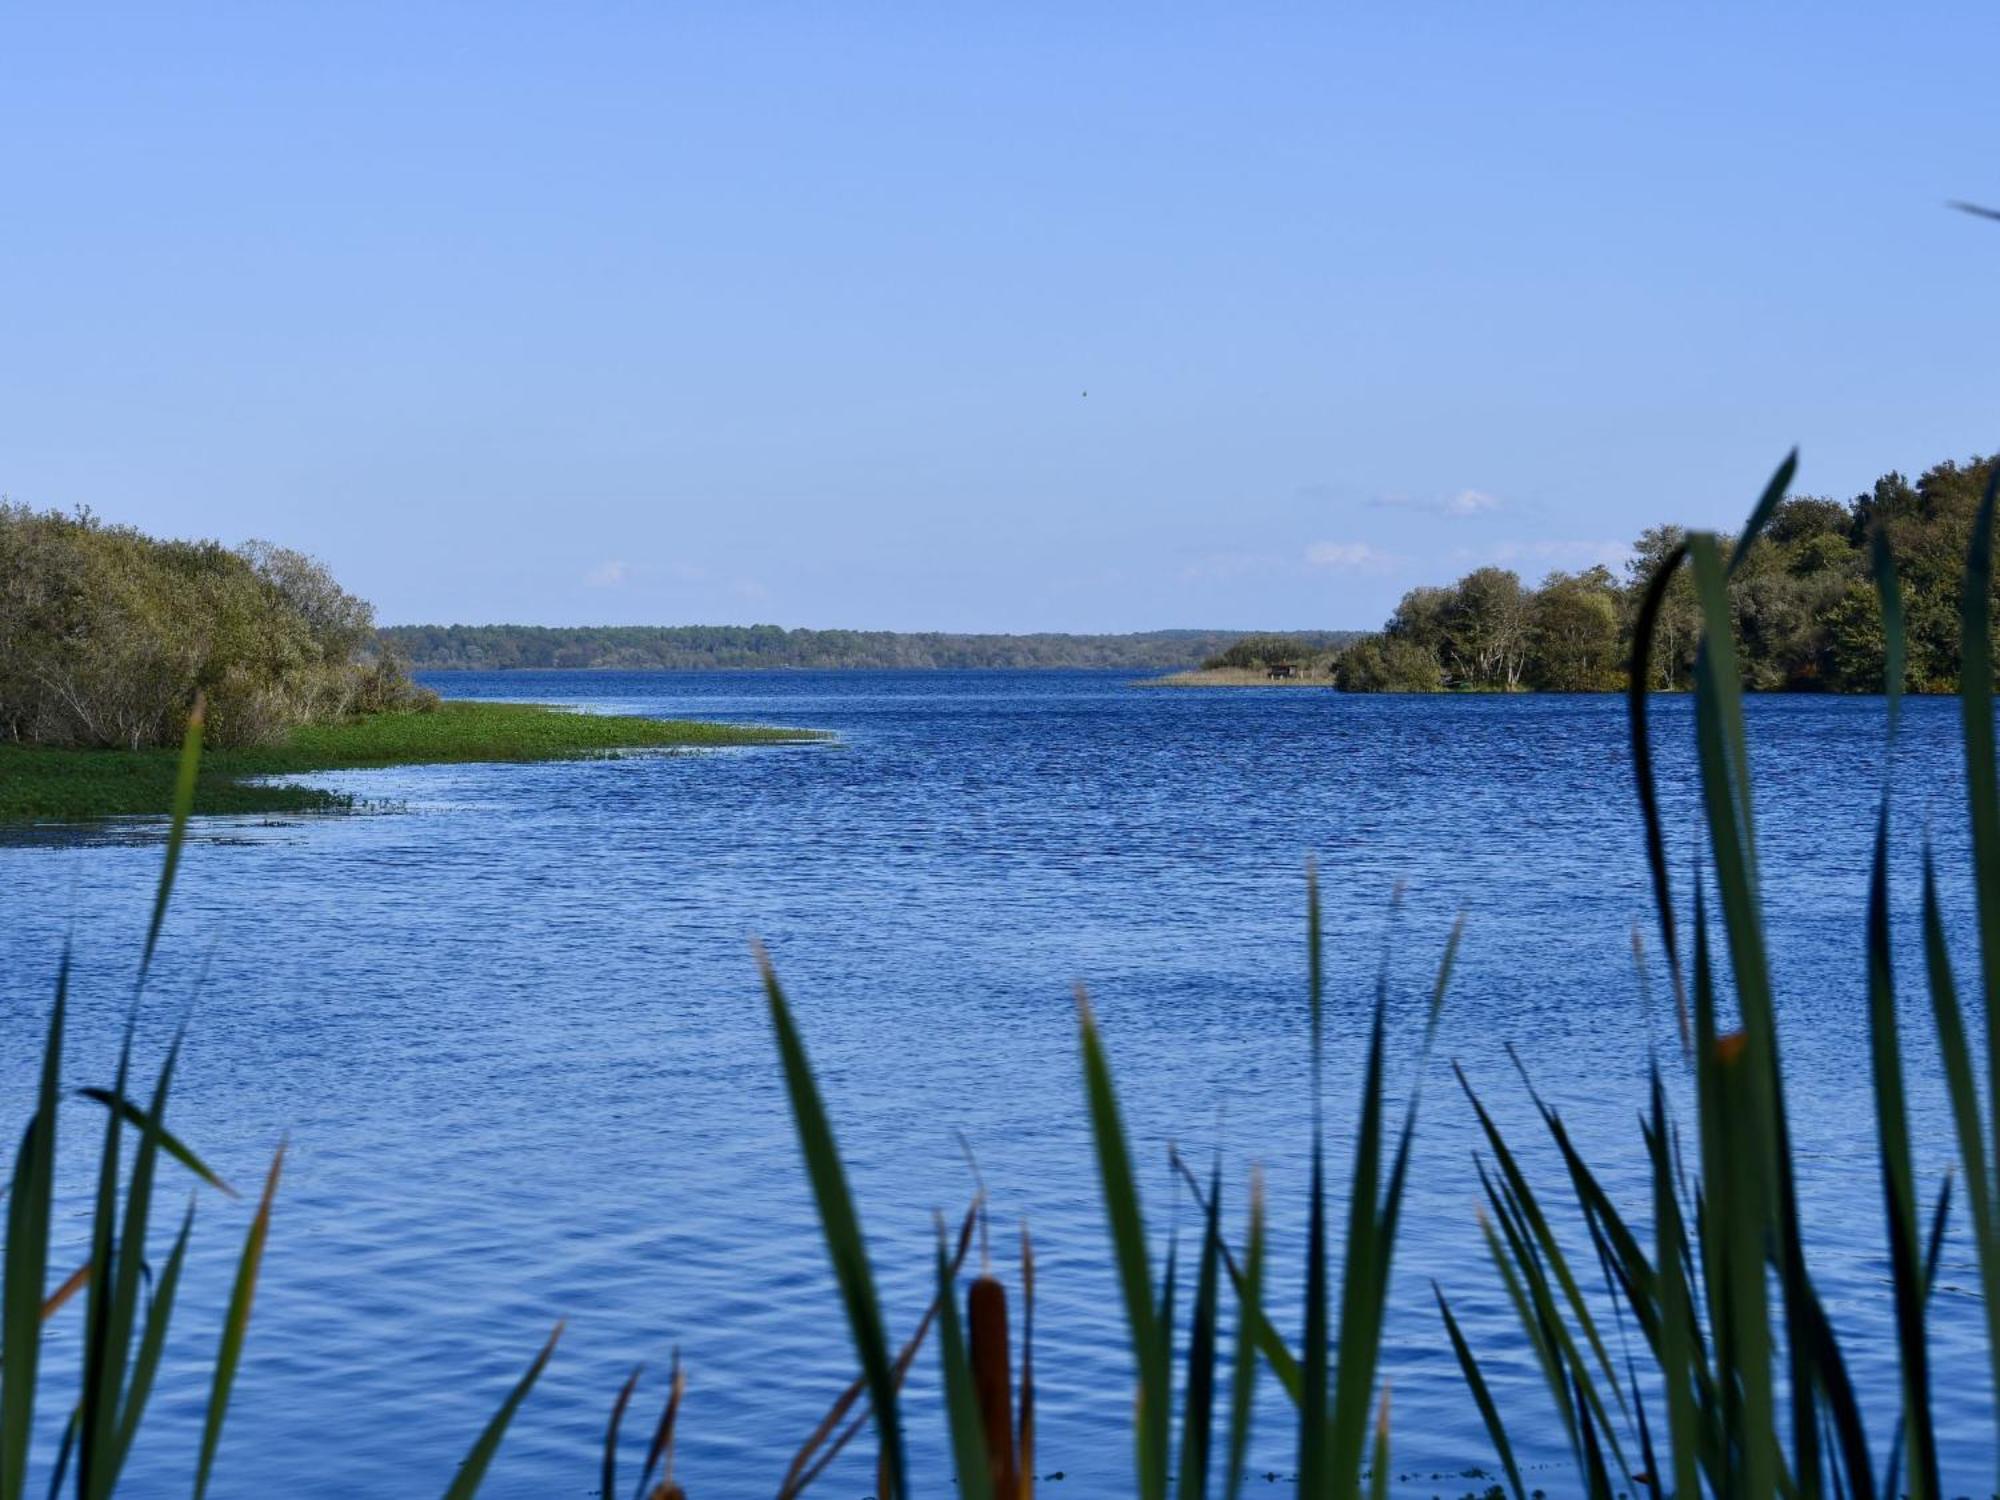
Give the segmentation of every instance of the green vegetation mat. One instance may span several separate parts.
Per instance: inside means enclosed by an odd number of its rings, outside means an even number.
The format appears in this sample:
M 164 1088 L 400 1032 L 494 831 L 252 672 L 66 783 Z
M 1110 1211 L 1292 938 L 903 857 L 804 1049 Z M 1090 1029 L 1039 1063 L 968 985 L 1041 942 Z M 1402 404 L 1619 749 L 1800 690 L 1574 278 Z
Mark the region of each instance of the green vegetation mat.
M 448 701 L 432 710 L 382 713 L 347 724 L 302 726 L 277 745 L 214 751 L 204 757 L 194 803 L 196 813 L 275 813 L 339 810 L 353 799 L 318 787 L 252 783 L 244 778 L 399 764 L 529 761 L 612 755 L 630 749 L 716 747 L 824 738 L 815 731 L 575 713 L 530 704 Z M 71 820 L 169 813 L 172 807 L 178 752 L 172 749 L 61 749 L 0 744 L 0 821 Z

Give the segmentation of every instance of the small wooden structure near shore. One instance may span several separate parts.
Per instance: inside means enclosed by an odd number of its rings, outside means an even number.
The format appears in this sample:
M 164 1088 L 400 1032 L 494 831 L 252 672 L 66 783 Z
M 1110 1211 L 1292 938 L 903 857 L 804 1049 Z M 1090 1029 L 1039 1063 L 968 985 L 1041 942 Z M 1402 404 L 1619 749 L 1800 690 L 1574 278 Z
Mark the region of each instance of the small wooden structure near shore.
M 1267 665 L 1266 675 L 1268 679 L 1276 680 L 1281 679 L 1291 679 L 1299 676 L 1301 670 L 1298 664 L 1293 662 L 1275 662 Z

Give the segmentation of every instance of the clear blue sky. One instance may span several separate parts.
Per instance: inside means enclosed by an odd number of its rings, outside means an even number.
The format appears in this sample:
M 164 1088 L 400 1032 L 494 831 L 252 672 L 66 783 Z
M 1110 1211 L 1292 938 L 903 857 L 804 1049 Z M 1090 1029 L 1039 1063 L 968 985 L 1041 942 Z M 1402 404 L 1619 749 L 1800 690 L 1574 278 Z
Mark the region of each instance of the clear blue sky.
M 1882 471 L 2000 447 L 2000 226 L 1944 210 L 1950 196 L 2000 202 L 2000 96 L 1979 81 L 2000 50 L 2000 8 L 1401 6 L 402 4 L 10 5 L 0 18 L 0 492 L 177 534 L 273 538 L 320 554 L 389 621 L 722 622 L 998 630 L 1372 626 L 1406 587 L 1500 559 L 1529 575 L 1609 556 L 1650 522 L 1732 523 L 1795 441 L 1806 491 L 1849 496 Z

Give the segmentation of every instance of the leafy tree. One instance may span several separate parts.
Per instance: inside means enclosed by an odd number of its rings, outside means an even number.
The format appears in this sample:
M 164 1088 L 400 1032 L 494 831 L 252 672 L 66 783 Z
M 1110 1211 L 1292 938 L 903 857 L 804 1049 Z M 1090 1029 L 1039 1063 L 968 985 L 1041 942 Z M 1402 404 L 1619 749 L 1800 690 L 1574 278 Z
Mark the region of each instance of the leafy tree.
M 297 725 L 425 701 L 394 658 L 376 646 L 369 607 L 340 588 L 322 566 L 299 553 L 259 543 L 237 552 L 213 542 L 158 541 L 127 527 L 106 526 L 85 510 L 69 515 L 0 504 L 0 738 L 54 745 L 138 747 L 177 743 L 196 693 L 208 699 L 208 738 L 223 746 L 271 741 Z
M 1361 638 L 1344 649 L 1337 657 L 1332 668 L 1336 687 L 1349 692 L 1437 692 L 1445 686 L 1438 660 L 1429 651 L 1412 641 L 1385 634 Z
M 1622 686 L 1625 651 L 1620 639 L 1621 611 L 1618 584 L 1607 568 L 1596 566 L 1580 574 L 1552 573 L 1533 596 L 1529 611 L 1528 677 L 1531 685 L 1540 690 L 1564 692 L 1612 691 Z

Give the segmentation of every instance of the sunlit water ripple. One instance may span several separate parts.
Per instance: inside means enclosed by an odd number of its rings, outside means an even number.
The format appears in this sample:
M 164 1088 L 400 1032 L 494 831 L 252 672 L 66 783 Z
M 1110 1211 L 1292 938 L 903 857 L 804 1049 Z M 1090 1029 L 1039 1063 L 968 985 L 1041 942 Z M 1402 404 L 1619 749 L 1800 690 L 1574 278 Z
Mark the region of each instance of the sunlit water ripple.
M 1533 1113 L 1502 1049 L 1511 1042 L 1622 1199 L 1646 1201 L 1637 1130 L 1649 1043 L 1673 1045 L 1663 1010 L 1647 1025 L 1630 956 L 1631 927 L 1651 923 L 1619 701 L 1588 698 L 1358 698 L 1295 689 L 1165 692 L 1104 673 L 461 674 L 436 679 L 445 693 L 830 728 L 838 743 L 531 766 L 455 766 L 343 774 L 323 781 L 401 807 L 390 815 L 209 823 L 188 855 L 140 1040 L 149 1066 L 206 965 L 174 1108 L 179 1130 L 246 1186 L 282 1138 L 291 1150 L 215 1495 L 393 1497 L 436 1492 L 556 1318 L 570 1321 L 557 1361 L 516 1422 L 487 1494 L 588 1497 L 609 1398 L 635 1360 L 660 1373 L 677 1345 L 690 1373 L 679 1473 L 701 1500 L 764 1496 L 851 1370 L 845 1332 L 798 1161 L 746 940 L 760 934 L 788 982 L 838 1128 L 896 1330 L 928 1300 L 933 1210 L 962 1211 L 970 1186 L 955 1132 L 966 1132 L 994 1198 L 999 1254 L 1027 1214 L 1038 1250 L 1041 1468 L 1068 1476 L 1051 1494 L 1128 1494 L 1130 1379 L 1081 1105 L 1071 984 L 1088 983 L 1107 1032 L 1162 1249 L 1173 1220 L 1165 1145 L 1222 1155 L 1238 1232 L 1249 1163 L 1271 1174 L 1277 1280 L 1297 1287 L 1307 1135 L 1302 867 L 1315 852 L 1325 873 L 1332 990 L 1329 1114 L 1342 1194 L 1364 1023 L 1386 941 L 1398 1038 L 1414 1039 L 1431 968 L 1461 907 L 1470 923 L 1427 1093 L 1386 1351 L 1399 1494 L 1462 1494 L 1491 1455 L 1441 1337 L 1427 1279 L 1443 1281 L 1521 1434 L 1532 1482 L 1569 1492 L 1558 1428 L 1478 1244 L 1471 1116 L 1446 1063 L 1457 1057 L 1520 1141 L 1534 1140 Z M 1895 1369 L 1866 1079 L 1861 922 L 1883 726 L 1880 702 L 1793 698 L 1750 705 L 1770 919 L 1811 1244 L 1821 1288 L 1878 1410 L 1888 1410 Z M 154 828 L 39 838 L 0 849 L 5 911 L 0 1120 L 23 1119 L 58 951 L 73 931 L 79 973 L 69 1069 L 80 1080 L 108 1077 L 159 854 Z M 172 1352 L 133 1471 L 134 1496 L 185 1494 L 221 1305 L 247 1208 L 204 1200 Z M 1914 702 L 1899 755 L 1894 915 L 1907 948 L 1922 830 L 1936 826 L 1961 973 L 1971 977 L 1955 702 Z M 1993 1426 L 1969 1245 L 1953 1237 L 1937 1298 L 1934 1358 L 1948 1478 L 1965 1491 L 1989 1482 Z M 1917 964 L 1907 953 L 1904 996 L 1918 1148 L 1931 1185 L 1951 1153 Z M 1686 703 L 1663 703 L 1659 726 L 1676 862 L 1693 852 Z M 930 1359 L 920 1362 L 910 1426 L 924 1471 L 943 1468 Z M 1269 1404 L 1252 1451 L 1259 1472 L 1292 1472 L 1284 1414 Z M 823 1492 L 857 1498 L 873 1488 L 860 1446 Z M 75 1190 L 94 1142 L 77 1112 L 62 1147 Z M 59 1217 L 65 1258 L 81 1254 L 86 1204 L 73 1192 Z M 74 1315 L 56 1333 L 57 1376 L 74 1362 Z M 1555 1197 L 1561 1182 L 1540 1145 L 1526 1153 Z M 1415 1083 L 1407 1044 L 1393 1076 L 1398 1099 Z

